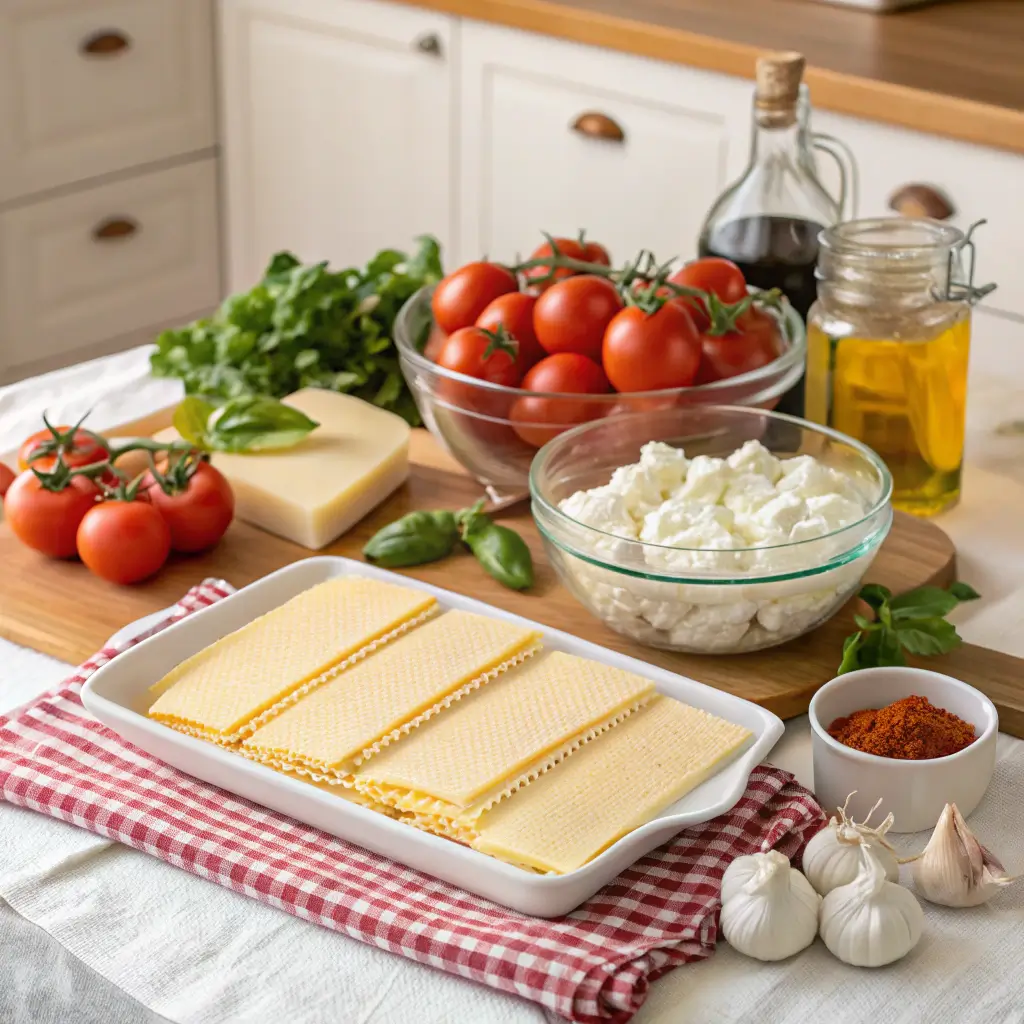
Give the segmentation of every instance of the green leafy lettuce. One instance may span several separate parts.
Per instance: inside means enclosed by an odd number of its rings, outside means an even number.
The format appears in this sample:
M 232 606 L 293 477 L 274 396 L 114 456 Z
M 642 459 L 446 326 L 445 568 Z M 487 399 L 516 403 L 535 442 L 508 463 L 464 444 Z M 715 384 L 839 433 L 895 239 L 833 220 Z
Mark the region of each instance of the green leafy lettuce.
M 275 254 L 260 283 L 247 292 L 228 297 L 212 317 L 160 335 L 150 361 L 154 375 L 182 378 L 188 395 L 198 395 L 215 402 L 250 395 L 282 397 L 301 388 L 312 386 L 351 394 L 403 416 L 412 426 L 419 423 L 418 413 L 401 374 L 392 335 L 394 320 L 401 307 L 418 289 L 443 277 L 438 242 L 429 236 L 422 236 L 413 255 L 390 249 L 379 252 L 364 269 L 329 270 L 326 262 L 303 266 L 290 252 Z

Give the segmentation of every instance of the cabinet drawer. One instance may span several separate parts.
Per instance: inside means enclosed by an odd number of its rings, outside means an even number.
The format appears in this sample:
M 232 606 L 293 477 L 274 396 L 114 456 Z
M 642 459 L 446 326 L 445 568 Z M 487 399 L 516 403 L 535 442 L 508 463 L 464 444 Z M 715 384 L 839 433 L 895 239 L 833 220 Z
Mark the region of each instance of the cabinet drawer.
M 478 258 L 482 252 L 504 259 L 528 252 L 541 241 L 540 230 L 573 237 L 583 227 L 591 237 L 608 245 L 617 264 L 646 247 L 662 259 L 694 256 L 700 227 L 711 203 L 743 165 L 749 140 L 750 85 L 741 80 L 466 21 L 463 26 L 462 118 L 463 258 Z
M 210 0 L 55 0 L 0 0 L 0 201 L 213 145 L 215 138 L 213 88 L 213 49 Z
M 948 221 L 963 230 L 982 218 L 988 221 L 976 234 L 977 248 L 976 283 L 997 282 L 998 289 L 984 304 L 992 308 L 1024 316 L 1024 241 L 1024 156 L 824 112 L 815 111 L 814 126 L 839 137 L 849 145 L 857 159 L 860 181 L 859 217 L 894 215 L 889 206 L 890 196 L 907 184 L 925 184 L 939 190 L 949 201 L 955 211 Z
M 169 170 L 149 173 L 0 213 L 0 364 L 10 368 L 63 356 L 146 326 L 175 319 L 212 307 L 219 299 L 216 162 L 209 159 Z

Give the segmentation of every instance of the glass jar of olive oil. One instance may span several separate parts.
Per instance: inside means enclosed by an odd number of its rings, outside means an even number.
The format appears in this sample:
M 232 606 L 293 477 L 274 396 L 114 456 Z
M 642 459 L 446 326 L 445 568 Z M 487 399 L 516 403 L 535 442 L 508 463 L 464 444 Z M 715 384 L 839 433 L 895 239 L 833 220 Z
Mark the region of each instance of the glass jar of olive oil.
M 814 422 L 829 425 L 868 444 L 883 457 L 894 477 L 894 507 L 928 517 L 955 503 L 959 498 L 964 445 L 966 396 L 972 303 L 995 286 L 973 289 L 973 245 L 968 234 L 937 221 L 894 217 L 844 222 L 821 232 L 818 270 L 818 299 L 809 312 L 805 416 Z M 970 270 L 965 280 L 964 265 L 969 254 Z

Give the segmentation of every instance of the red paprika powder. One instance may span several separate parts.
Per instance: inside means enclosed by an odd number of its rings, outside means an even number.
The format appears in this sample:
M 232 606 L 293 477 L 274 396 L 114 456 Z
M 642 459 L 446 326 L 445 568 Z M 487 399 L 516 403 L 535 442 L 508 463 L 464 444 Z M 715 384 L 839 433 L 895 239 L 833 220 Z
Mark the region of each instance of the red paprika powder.
M 930 759 L 945 756 L 961 750 L 976 739 L 974 726 L 948 711 L 934 706 L 927 698 L 915 695 L 897 701 L 880 709 L 864 709 L 834 720 L 828 728 L 829 735 L 840 742 L 855 749 L 879 756 L 900 759 Z

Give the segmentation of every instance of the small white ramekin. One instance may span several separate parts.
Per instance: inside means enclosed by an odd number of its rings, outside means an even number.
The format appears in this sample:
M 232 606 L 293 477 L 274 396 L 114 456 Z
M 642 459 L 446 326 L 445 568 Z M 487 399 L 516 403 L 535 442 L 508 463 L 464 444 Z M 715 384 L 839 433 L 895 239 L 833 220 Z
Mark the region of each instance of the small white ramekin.
M 808 709 L 812 733 L 814 788 L 817 798 L 829 816 L 856 790 L 848 809 L 859 820 L 880 797 L 882 816 L 892 812 L 896 821 L 892 833 L 909 833 L 933 828 L 945 804 L 954 802 L 965 817 L 977 807 L 991 780 L 995 767 L 998 718 L 994 705 L 984 694 L 960 680 L 935 672 L 916 668 L 886 667 L 858 670 L 835 678 L 816 691 Z M 974 725 L 977 737 L 971 745 L 952 755 L 926 760 L 891 759 L 858 751 L 833 739 L 826 730 L 835 719 L 861 709 L 879 708 L 911 695 L 919 695 Z

